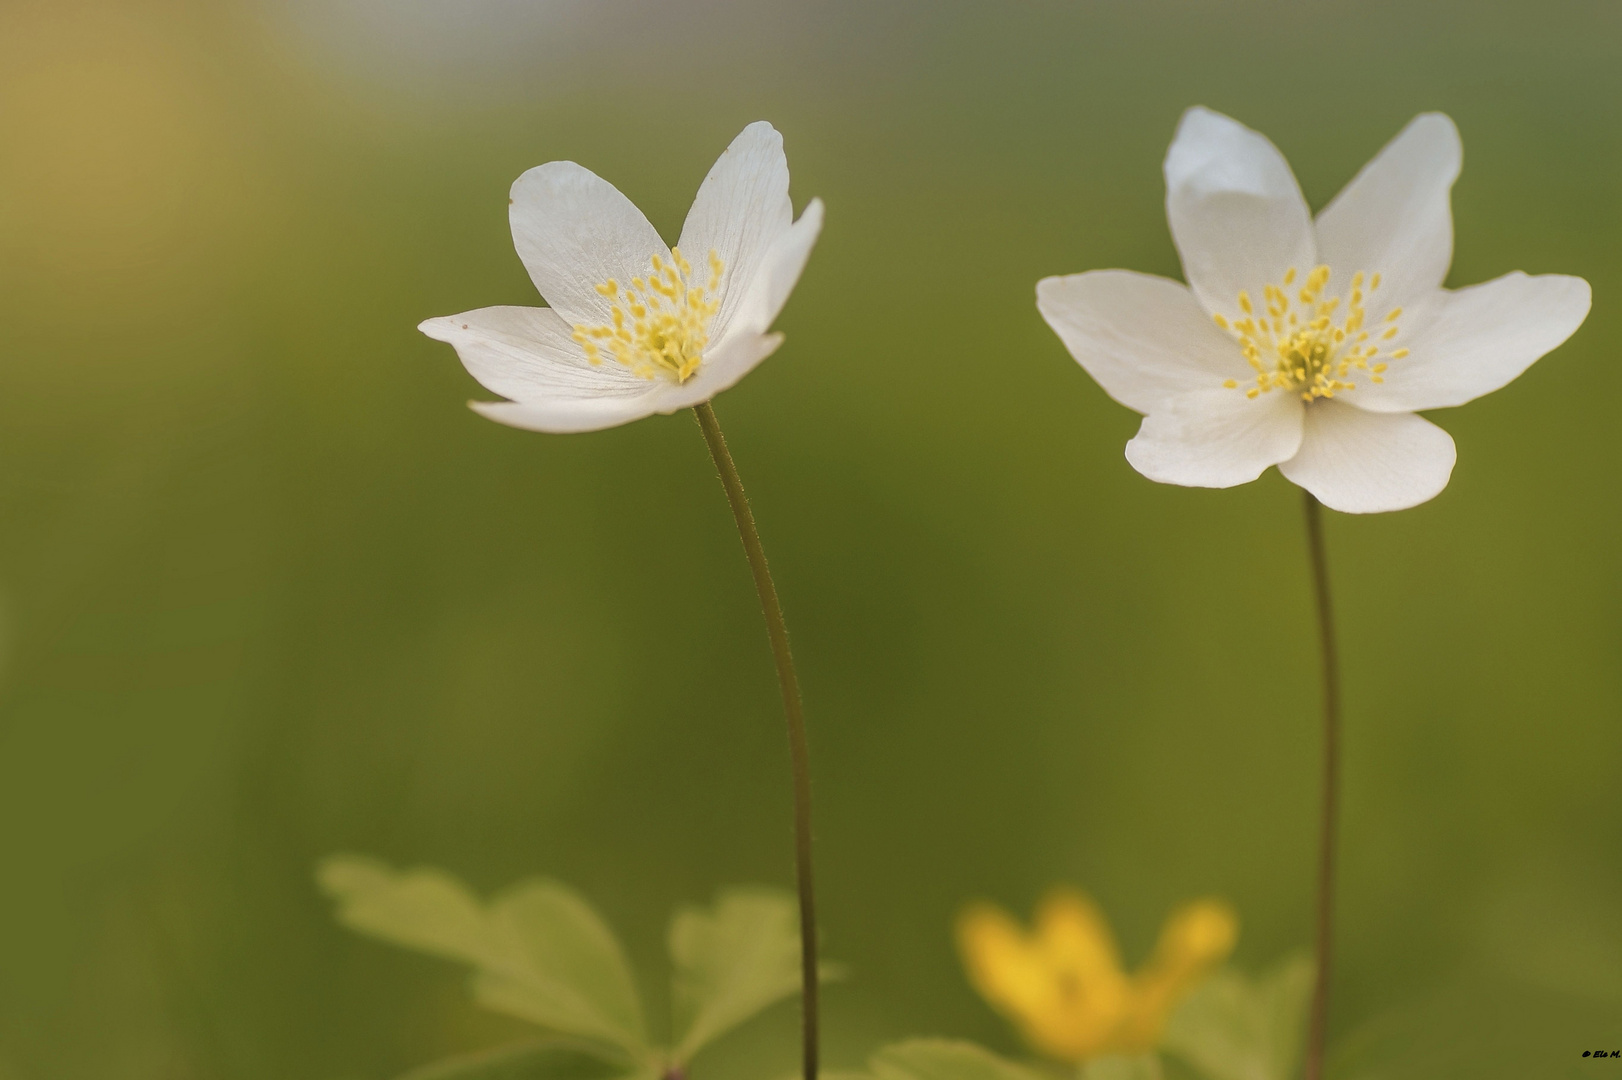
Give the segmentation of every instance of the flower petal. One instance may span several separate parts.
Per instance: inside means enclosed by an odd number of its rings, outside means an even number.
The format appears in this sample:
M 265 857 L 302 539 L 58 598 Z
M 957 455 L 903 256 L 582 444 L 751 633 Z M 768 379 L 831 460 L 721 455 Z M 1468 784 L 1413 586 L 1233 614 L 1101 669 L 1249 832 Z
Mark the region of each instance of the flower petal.
M 1116 1044 L 1133 1047 L 1156 1047 L 1169 1015 L 1184 996 L 1232 952 L 1238 936 L 1238 918 L 1230 906 L 1220 900 L 1206 899 L 1185 904 L 1172 914 L 1164 926 L 1151 959 L 1134 975 L 1134 1005 L 1116 1035 Z
M 589 432 L 618 426 L 667 410 L 660 408 L 661 395 L 652 391 L 640 397 L 591 398 L 530 402 L 469 402 L 469 407 L 484 417 L 511 427 L 547 433 L 563 434 Z
M 1457 406 L 1507 385 L 1538 359 L 1564 342 L 1584 321 L 1591 305 L 1591 289 L 1584 279 L 1562 275 L 1531 276 L 1515 272 L 1485 283 L 1438 294 L 1425 322 L 1406 345 L 1410 355 L 1390 362 L 1382 383 L 1358 387 L 1356 405 L 1376 412 L 1401 412 Z
M 1275 391 L 1250 400 L 1243 390 L 1218 388 L 1191 392 L 1161 403 L 1145 418 L 1136 437 L 1127 444 L 1126 457 L 1136 470 L 1154 481 L 1194 487 L 1225 488 L 1252 481 L 1266 469 L 1295 455 L 1301 443 L 1303 403 L 1297 394 Z
M 1280 471 L 1291 481 L 1313 493 L 1325 506 L 1347 513 L 1376 513 L 1404 509 L 1427 501 L 1444 490 L 1456 459 L 1456 447 L 1448 433 L 1413 413 L 1373 413 L 1338 401 L 1318 400 L 1306 409 L 1305 432 L 1299 453 L 1280 465 Z
M 1382 274 L 1379 307 L 1383 311 L 1400 306 L 1411 307 L 1443 284 L 1452 258 L 1453 232 L 1449 194 L 1461 168 L 1462 147 L 1456 127 L 1445 114 L 1429 113 L 1415 118 L 1353 179 L 1317 217 L 1316 230 L 1319 258 L 1335 272 L 1333 282 L 1345 286 L 1356 271 Z
M 1037 308 L 1073 356 L 1113 399 L 1141 413 L 1149 413 L 1162 401 L 1205 387 L 1219 387 L 1223 379 L 1234 378 L 1248 382 L 1252 373 L 1236 343 L 1217 327 L 1186 286 L 1165 278 L 1122 270 L 1103 270 L 1041 280 L 1037 286 Z
M 703 364 L 692 378 L 680 386 L 670 385 L 661 398 L 658 411 L 668 413 L 709 400 L 736 383 L 782 344 L 783 334 L 749 334 L 735 331 L 716 349 L 706 351 Z
M 1309 210 L 1286 160 L 1266 137 L 1219 113 L 1198 106 L 1185 112 L 1164 163 L 1168 220 L 1190 287 L 1209 312 L 1238 313 L 1237 295 L 1242 289 L 1259 298 L 1265 285 L 1278 283 L 1290 267 L 1306 272 L 1318 261 Z
M 528 170 L 512 185 L 509 215 L 516 251 L 544 299 L 569 323 L 605 324 L 609 321 L 610 303 L 595 288 L 612 278 L 623 283 L 648 274 L 654 254 L 668 260 L 669 250 L 642 212 L 612 185 L 576 163 L 559 160 Z
M 741 326 L 754 332 L 764 332 L 778 316 L 801 275 L 822 227 L 824 208 L 820 199 L 813 198 L 790 228 L 780 236 L 768 254 L 757 277 L 746 309 L 729 329 L 736 330 Z
M 557 312 L 547 308 L 493 307 L 425 321 L 418 328 L 431 338 L 452 344 L 465 367 L 484 386 L 515 401 L 472 404 L 481 414 L 510 425 L 551 432 L 587 431 L 613 426 L 656 412 L 664 384 L 640 378 L 616 363 L 590 364 L 570 337 L 570 331 Z
M 570 328 L 554 309 L 505 306 L 480 309 L 426 321 L 418 327 L 427 336 L 453 345 L 468 372 L 489 390 L 519 401 L 600 396 L 633 396 L 647 392 L 650 383 L 616 363 L 590 364 L 572 338 Z
M 793 218 L 789 194 L 789 174 L 781 135 L 766 121 L 751 123 L 726 149 L 705 178 L 686 219 L 678 246 L 694 266 L 695 276 L 708 283 L 707 255 L 713 250 L 723 262 L 721 307 L 711 327 L 711 340 L 719 340 L 746 301 L 776 242 L 790 228 Z
M 1040 1051 L 1060 1060 L 1077 1061 L 1095 1055 L 1107 1045 L 1128 1003 L 1129 985 L 1121 969 L 1113 938 L 1101 912 L 1088 896 L 1063 888 L 1047 895 L 1037 913 L 1035 933 L 1031 935 L 1003 910 L 984 902 L 971 905 L 958 916 L 955 937 L 971 983 L 996 1010 L 1015 1020 L 1025 1037 Z

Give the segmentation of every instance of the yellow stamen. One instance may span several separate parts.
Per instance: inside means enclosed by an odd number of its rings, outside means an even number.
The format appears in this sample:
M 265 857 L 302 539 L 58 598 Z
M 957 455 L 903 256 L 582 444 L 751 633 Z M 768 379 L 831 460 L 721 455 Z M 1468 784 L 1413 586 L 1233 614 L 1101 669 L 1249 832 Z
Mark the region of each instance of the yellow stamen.
M 1369 361 L 1380 349 L 1369 341 L 1370 332 L 1362 328 L 1367 318 L 1365 280 L 1368 295 L 1380 287 L 1381 274 L 1354 273 L 1346 295 L 1327 295 L 1332 272 L 1322 264 L 1309 271 L 1293 294 L 1285 290 L 1296 282 L 1297 270 L 1289 268 L 1279 284 L 1268 283 L 1262 290 L 1269 318 L 1255 318 L 1250 292 L 1241 290 L 1236 301 L 1245 318 L 1233 323 L 1222 312 L 1212 316 L 1217 325 L 1235 336 L 1248 365 L 1257 372 L 1256 385 L 1245 391 L 1253 399 L 1277 388 L 1298 394 L 1305 401 L 1331 397 L 1358 387 L 1350 378 L 1354 370 L 1370 372 Z M 1396 307 L 1385 318 L 1379 340 L 1388 341 L 1398 334 L 1402 307 Z M 1371 380 L 1379 383 L 1383 364 L 1370 371 Z M 1400 360 L 1409 354 L 1405 349 L 1391 353 L 1391 359 Z M 1238 388 L 1237 380 L 1227 379 L 1223 387 Z
M 647 380 L 663 374 L 682 384 L 700 368 L 711 322 L 720 308 L 719 290 L 724 265 L 715 250 L 709 253 L 710 280 L 706 286 L 691 283 L 692 266 L 677 248 L 672 250 L 669 263 L 656 253 L 651 259 L 652 272 L 645 278 L 634 278 L 626 289 L 613 278 L 596 286 L 596 291 L 610 302 L 611 325 L 573 327 L 573 339 L 581 344 L 589 363 L 600 364 L 604 350 L 597 342 L 606 342 L 607 355 Z

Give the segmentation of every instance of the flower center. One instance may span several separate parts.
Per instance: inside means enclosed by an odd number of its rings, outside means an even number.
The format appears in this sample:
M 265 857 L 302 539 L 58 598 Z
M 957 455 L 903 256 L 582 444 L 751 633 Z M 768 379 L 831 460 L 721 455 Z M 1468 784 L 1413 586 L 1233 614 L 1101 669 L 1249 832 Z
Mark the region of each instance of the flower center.
M 652 271 L 644 278 L 633 278 L 627 287 L 612 278 L 594 288 L 611 303 L 611 323 L 594 326 L 575 324 L 572 338 L 581 345 L 590 364 L 600 364 L 605 354 L 643 378 L 652 379 L 662 374 L 682 384 L 699 369 L 711 321 L 720 308 L 718 293 L 724 264 L 713 249 L 708 255 L 709 280 L 707 285 L 693 284 L 693 267 L 677 248 L 672 250 L 670 263 L 655 254 L 651 261 Z
M 1257 379 L 1245 392 L 1252 399 L 1276 389 L 1294 392 L 1307 402 L 1355 389 L 1358 371 L 1374 383 L 1381 383 L 1388 364 L 1377 358 L 1397 335 L 1402 308 L 1395 308 L 1374 328 L 1366 328 L 1367 306 L 1382 281 L 1377 272 L 1366 283 L 1363 271 L 1354 274 L 1344 311 L 1339 297 L 1324 297 L 1331 271 L 1320 265 L 1308 273 L 1300 288 L 1291 294 L 1298 272 L 1292 267 L 1278 284 L 1264 287 L 1265 316 L 1258 314 L 1247 291 L 1238 293 L 1238 305 L 1244 317 L 1233 322 L 1220 313 L 1213 316 L 1217 324 L 1235 336 Z M 1408 349 L 1399 348 L 1385 355 L 1394 361 L 1408 356 Z M 1230 378 L 1222 385 L 1237 389 L 1238 381 Z

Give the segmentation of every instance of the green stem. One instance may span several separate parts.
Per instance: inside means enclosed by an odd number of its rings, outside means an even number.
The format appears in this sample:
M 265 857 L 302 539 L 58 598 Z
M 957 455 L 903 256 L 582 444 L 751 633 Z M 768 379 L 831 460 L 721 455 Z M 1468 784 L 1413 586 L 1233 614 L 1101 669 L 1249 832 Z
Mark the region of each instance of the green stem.
M 1304 1080 L 1321 1080 L 1326 1045 L 1333 936 L 1334 891 L 1339 793 L 1340 679 L 1321 504 L 1310 492 L 1303 492 L 1306 525 L 1319 628 L 1321 659 L 1324 738 L 1316 924 L 1316 972 L 1305 1060 Z
M 812 867 L 809 753 L 800 692 L 783 614 L 757 529 L 742 483 L 711 404 L 704 402 L 693 409 L 722 481 L 747 557 L 764 614 L 777 672 L 788 730 L 793 782 L 797 881 L 799 897 L 802 964 L 803 1080 L 816 1080 L 818 1072 L 819 1016 L 818 954 Z

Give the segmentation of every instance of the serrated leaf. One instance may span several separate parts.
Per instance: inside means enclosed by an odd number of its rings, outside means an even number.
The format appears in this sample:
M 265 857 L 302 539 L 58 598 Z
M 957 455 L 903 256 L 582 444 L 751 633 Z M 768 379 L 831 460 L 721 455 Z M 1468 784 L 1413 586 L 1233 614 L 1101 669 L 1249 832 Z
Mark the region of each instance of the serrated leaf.
M 475 981 L 475 994 L 482 1003 L 554 1030 L 602 1039 L 639 1051 L 645 1044 L 645 1027 L 632 973 L 617 939 L 591 906 L 576 892 L 555 880 L 533 879 L 501 892 L 492 903 L 489 918 L 507 963 L 484 966 Z
M 761 888 L 739 888 L 722 891 L 711 909 L 684 908 L 675 915 L 669 931 L 669 948 L 674 968 L 673 993 L 679 1031 L 683 1031 L 675 1057 L 685 1062 L 703 1046 L 773 1004 L 796 993 L 801 987 L 801 957 L 797 899 L 785 891 Z
M 1289 957 L 1264 976 L 1253 980 L 1230 968 L 1214 973 L 1181 1004 L 1168 1022 L 1162 1045 L 1214 1080 L 1290 1080 L 1300 1052 L 1308 1002 L 1312 990 L 1313 964 L 1307 956 L 1300 954 Z
M 627 1074 L 623 1066 L 604 1062 L 600 1057 L 574 1046 L 551 1039 L 542 1039 L 460 1055 L 417 1068 L 401 1076 L 397 1080 L 656 1080 L 652 1075 Z
M 876 1080 L 1040 1080 L 1040 1073 L 1001 1057 L 973 1043 L 947 1039 L 912 1039 L 884 1047 L 869 1058 L 869 1071 Z
M 401 945 L 444 957 L 479 964 L 499 961 L 500 951 L 489 930 L 482 904 L 461 882 L 440 871 L 424 868 L 398 872 L 378 860 L 363 856 L 338 854 L 321 861 L 316 875 L 322 890 L 338 901 L 337 919 L 348 928 Z
M 457 880 L 438 870 L 395 871 L 377 860 L 355 856 L 335 856 L 322 862 L 317 875 L 324 890 L 339 900 L 339 920 L 354 929 L 399 944 L 474 965 L 474 994 L 481 1003 L 562 1034 L 608 1044 L 635 1061 L 646 1058 L 645 1032 L 634 981 L 616 938 L 588 903 L 574 891 L 557 882 L 535 879 L 502 892 L 487 906 Z

